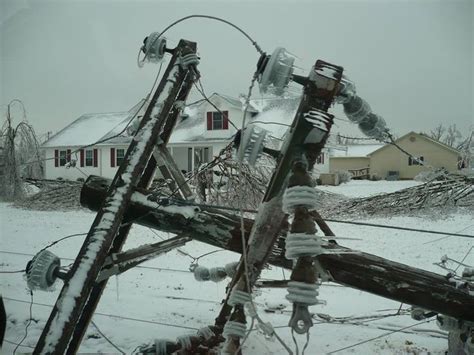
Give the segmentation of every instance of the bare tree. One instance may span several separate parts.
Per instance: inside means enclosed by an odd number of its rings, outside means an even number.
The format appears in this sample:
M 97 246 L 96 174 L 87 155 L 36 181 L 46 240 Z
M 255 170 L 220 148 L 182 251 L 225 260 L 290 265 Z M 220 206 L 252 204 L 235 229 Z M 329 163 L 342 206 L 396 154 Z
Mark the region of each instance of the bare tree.
M 446 135 L 444 139 L 444 143 L 452 147 L 454 147 L 457 140 L 461 139 L 462 136 L 459 130 L 457 129 L 456 124 L 451 124 L 447 129 Z
M 0 196 L 6 200 L 16 200 L 24 197 L 24 191 L 21 177 L 41 178 L 43 174 L 43 170 L 39 152 L 39 145 L 33 127 L 26 121 L 26 112 L 23 104 L 20 100 L 16 99 L 7 104 L 6 119 L 1 129 L 0 134 L 2 139 L 3 151 L 3 165 L 0 172 Z M 12 111 L 13 104 L 19 104 L 22 114 L 21 121 L 15 126 L 13 122 Z
M 444 124 L 439 124 L 439 125 L 430 131 L 429 136 L 434 139 L 440 142 L 446 130 L 446 128 L 442 125 Z

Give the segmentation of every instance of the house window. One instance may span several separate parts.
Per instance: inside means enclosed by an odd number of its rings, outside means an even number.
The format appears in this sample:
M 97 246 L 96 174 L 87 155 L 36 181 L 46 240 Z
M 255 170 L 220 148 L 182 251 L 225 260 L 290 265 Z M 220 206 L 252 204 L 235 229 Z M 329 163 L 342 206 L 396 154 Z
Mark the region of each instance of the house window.
M 213 112 L 212 115 L 212 129 L 215 130 L 219 130 L 223 128 L 223 117 L 221 113 L 219 112 Z
M 120 166 L 122 163 L 124 159 L 125 153 L 125 149 L 117 149 L 116 152 L 116 166 Z
M 320 153 L 317 158 L 316 160 L 316 164 L 324 164 L 324 153 Z
M 86 150 L 85 153 L 85 166 L 94 166 L 94 159 L 93 150 Z
M 59 153 L 59 166 L 65 166 L 67 162 L 67 151 L 65 150 L 60 150 Z
M 423 165 L 424 159 L 424 157 L 422 156 L 418 157 L 414 157 L 410 156 L 408 159 L 408 165 L 410 166 L 419 165 Z
M 223 111 L 219 112 L 207 112 L 207 130 L 227 130 L 228 128 L 228 111 Z

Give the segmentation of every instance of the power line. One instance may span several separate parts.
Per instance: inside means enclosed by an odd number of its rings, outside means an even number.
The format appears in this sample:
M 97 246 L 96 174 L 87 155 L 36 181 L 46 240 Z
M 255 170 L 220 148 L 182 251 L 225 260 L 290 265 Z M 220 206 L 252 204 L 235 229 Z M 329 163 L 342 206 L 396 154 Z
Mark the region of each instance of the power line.
M 431 240 L 427 242 L 423 243 L 423 245 L 433 243 L 446 239 L 450 237 L 449 235 L 445 235 L 444 237 L 438 238 L 434 240 Z M 474 226 L 474 224 L 470 225 L 457 231 L 456 233 L 459 233 L 466 230 L 466 229 L 470 228 Z
M 94 321 L 91 321 L 92 324 L 96 329 L 101 336 L 111 345 L 118 351 L 122 354 L 125 355 L 126 353 L 113 343 L 99 328 Z
M 23 345 L 9 340 L 8 339 L 4 339 L 4 341 L 10 344 L 23 347 L 27 347 L 32 349 L 36 348 L 35 347 L 27 345 Z
M 444 232 L 440 231 L 428 230 L 412 228 L 396 226 L 387 225 L 383 225 L 363 222 L 347 221 L 332 219 L 324 219 L 327 221 L 336 223 L 340 223 L 357 225 L 373 227 L 390 229 L 403 230 L 423 233 L 436 234 L 461 237 L 468 238 L 474 238 L 474 235 L 456 233 Z
M 25 269 L 21 270 L 11 271 L 6 270 L 8 271 L 0 271 L 0 273 L 7 274 L 22 273 L 26 271 Z
M 147 266 L 135 266 L 135 268 L 144 269 L 156 270 L 160 271 L 179 272 L 188 273 L 192 273 L 188 270 L 172 269 L 168 268 L 164 268 Z M 0 254 L 1 253 L 16 255 L 20 255 L 25 256 L 32 257 L 36 256 L 33 254 L 23 253 L 8 251 L 0 250 Z M 76 260 L 72 258 L 60 257 L 60 259 L 71 261 L 72 261 Z
M 13 352 L 13 354 L 15 354 L 17 350 L 21 345 L 28 335 L 28 329 L 33 319 L 32 315 L 33 297 L 33 292 L 31 289 L 30 292 L 31 302 L 29 302 L 29 317 L 28 322 L 25 328 L 25 334 L 24 336 L 14 349 Z
M 146 320 L 139 318 L 135 318 L 104 313 L 98 312 L 93 313 L 97 315 L 113 318 L 132 321 L 149 324 L 161 325 L 166 326 L 185 329 L 192 330 L 198 330 L 198 328 L 185 326 L 181 325 L 167 323 L 154 321 Z M 24 303 L 29 304 L 29 301 L 19 300 L 14 298 L 6 297 L 2 297 L 5 299 L 13 302 Z M 32 304 L 45 307 L 51 308 L 55 307 L 52 305 L 34 302 Z
M 40 252 L 45 250 L 64 240 L 75 237 L 87 235 L 87 233 L 78 233 L 74 234 L 68 235 L 57 240 L 52 242 L 46 246 L 41 249 Z
M 376 337 L 371 338 L 351 345 L 326 353 L 328 354 L 332 354 L 351 348 L 370 342 L 384 337 L 405 330 L 416 326 L 419 325 L 433 321 L 433 319 L 430 319 L 420 322 L 392 331 L 383 334 Z
M 224 113 L 212 102 L 210 100 L 205 93 L 201 80 L 201 78 L 198 78 L 198 82 L 200 87 L 194 82 L 193 84 L 198 92 L 202 95 L 204 100 L 207 102 L 215 109 L 220 113 L 223 119 L 224 119 Z M 238 128 L 227 115 L 227 120 L 237 131 L 238 129 Z
M 194 14 L 179 19 L 175 21 L 169 25 L 162 31 L 159 34 L 154 40 L 154 42 L 156 41 L 171 28 L 179 23 L 192 18 L 203 18 L 218 21 L 226 24 L 234 28 L 244 35 L 252 44 L 254 46 L 258 53 L 262 55 L 265 54 L 261 48 L 255 40 L 243 30 L 239 27 L 231 22 L 221 18 L 215 16 L 205 15 Z M 142 64 L 147 57 L 148 53 L 145 53 L 144 57 L 141 61 Z M 150 47 L 154 45 L 154 43 L 151 43 Z M 140 67 L 140 61 L 138 57 L 139 63 Z

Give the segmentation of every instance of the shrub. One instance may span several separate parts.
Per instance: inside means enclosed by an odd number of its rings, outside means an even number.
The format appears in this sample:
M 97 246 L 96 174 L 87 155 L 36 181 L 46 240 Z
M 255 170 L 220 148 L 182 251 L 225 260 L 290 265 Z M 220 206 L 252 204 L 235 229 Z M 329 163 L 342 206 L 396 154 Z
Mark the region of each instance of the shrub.
M 338 171 L 337 173 L 339 180 L 339 182 L 340 184 L 348 182 L 352 179 L 352 175 L 349 171 L 345 171 L 345 170 L 343 171 Z

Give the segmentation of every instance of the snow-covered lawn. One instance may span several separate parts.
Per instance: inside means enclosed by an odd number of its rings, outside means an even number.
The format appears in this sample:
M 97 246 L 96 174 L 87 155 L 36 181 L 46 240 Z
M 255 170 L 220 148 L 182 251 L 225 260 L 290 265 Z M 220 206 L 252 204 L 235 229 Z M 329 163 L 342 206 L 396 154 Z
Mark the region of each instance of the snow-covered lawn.
M 157 338 L 174 339 L 178 336 L 195 332 L 198 328 L 214 323 L 225 291 L 225 283 L 198 283 L 187 269 L 193 259 L 177 251 L 173 251 L 110 280 L 93 319 L 102 332 L 126 353 L 130 353 L 139 345 Z M 16 209 L 3 202 L 0 206 L 1 230 L 0 271 L 21 270 L 36 252 L 48 243 L 70 234 L 87 232 L 96 214 L 87 211 L 61 212 L 42 212 Z M 444 236 L 330 223 L 337 236 L 357 239 L 341 240 L 340 244 L 434 272 L 445 273 L 432 264 L 446 254 L 455 259 L 461 260 L 473 243 L 471 239 Z M 316 318 L 306 354 L 321 354 L 330 352 L 418 323 L 405 314 L 356 324 L 352 321 L 345 324 L 328 323 Z M 366 354 L 421 353 L 444 354 L 448 342 L 433 321 L 376 339 L 337 353 Z M 321 286 L 320 297 L 328 304 L 311 307 L 312 312 L 325 314 L 335 317 L 355 317 L 395 313 L 400 307 L 399 303 L 363 292 L 331 283 Z M 8 322 L 3 353 L 11 354 L 15 346 L 10 343 L 17 343 L 23 338 L 29 314 L 29 293 L 21 273 L 2 273 L 0 286 L 8 316 Z M 295 350 L 290 331 L 286 326 L 291 313 L 291 306 L 285 299 L 286 289 L 262 289 L 256 300 L 261 317 L 275 326 L 278 333 L 291 348 Z M 366 219 L 371 222 L 409 227 L 474 234 L 474 222 L 471 216 L 460 212 L 434 220 L 423 217 L 403 217 Z M 32 312 L 34 320 L 28 329 L 28 335 L 19 351 L 27 352 L 32 350 L 48 317 L 62 284 L 58 282 L 55 292 L 35 291 Z M 414 182 L 379 182 L 354 181 L 337 187 L 325 187 L 326 191 L 352 196 L 361 196 L 413 186 Z M 259 332 L 253 331 L 244 347 L 244 354 L 286 354 L 279 342 L 267 340 Z M 91 324 L 79 352 L 90 353 L 117 353 Z M 62 265 L 68 265 L 77 254 L 84 237 L 75 237 L 63 241 L 49 249 L 62 258 Z M 134 226 L 130 234 L 125 249 L 158 240 L 158 235 L 147 228 Z M 202 266 L 219 266 L 238 259 L 238 255 L 224 251 L 199 259 Z M 216 249 L 197 242 L 191 242 L 180 249 L 195 257 Z M 264 271 L 263 278 L 274 279 L 289 277 L 289 273 L 280 269 Z M 265 304 L 287 304 L 286 310 L 279 314 L 264 312 Z M 466 264 L 474 265 L 474 252 L 465 259 Z M 296 337 L 301 351 L 306 337 Z
M 328 192 L 337 193 L 353 198 L 370 196 L 382 193 L 389 193 L 421 184 L 422 183 L 412 180 L 390 181 L 381 180 L 379 181 L 361 180 L 353 180 L 347 183 L 344 183 L 338 186 L 330 186 L 326 185 L 318 186 L 318 189 Z

